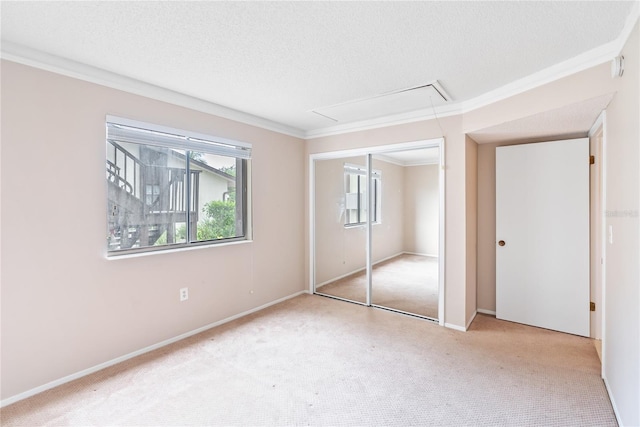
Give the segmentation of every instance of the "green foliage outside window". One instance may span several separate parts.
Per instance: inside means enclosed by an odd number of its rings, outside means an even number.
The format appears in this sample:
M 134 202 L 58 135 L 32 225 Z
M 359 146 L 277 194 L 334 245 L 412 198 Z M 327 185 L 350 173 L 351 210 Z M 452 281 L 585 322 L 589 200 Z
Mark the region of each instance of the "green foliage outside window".
M 234 198 L 226 201 L 212 201 L 204 205 L 203 211 L 205 218 L 198 222 L 197 233 L 197 237 L 199 241 L 203 240 L 220 239 L 234 237 L 236 236 L 236 208 Z
M 231 199 L 227 201 L 212 201 L 206 204 L 203 209 L 204 219 L 200 220 L 197 225 L 197 241 L 222 239 L 227 238 L 236 237 L 236 215 L 235 200 Z M 184 241 L 186 234 L 186 225 L 183 224 L 176 229 L 176 241 Z M 154 243 L 158 245 L 166 244 L 166 232 Z

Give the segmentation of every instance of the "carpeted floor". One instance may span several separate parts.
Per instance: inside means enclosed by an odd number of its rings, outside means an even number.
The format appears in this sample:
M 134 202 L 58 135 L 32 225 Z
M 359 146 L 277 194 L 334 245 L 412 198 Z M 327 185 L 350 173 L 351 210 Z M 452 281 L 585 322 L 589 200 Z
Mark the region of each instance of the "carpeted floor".
M 438 259 L 434 257 L 428 257 L 416 255 L 403 254 L 375 265 L 372 274 L 372 304 L 436 319 L 438 318 Z M 321 293 L 360 302 L 366 302 L 366 272 L 362 271 L 322 286 L 316 290 Z
M 503 321 L 479 314 L 467 333 L 455 331 L 417 318 L 313 295 L 303 295 L 270 308 L 1 409 L 2 426 L 197 425 L 329 425 L 388 426 L 429 425 L 472 426 L 574 425 L 613 426 L 617 425 L 600 374 L 600 365 L 594 346 L 589 339 Z

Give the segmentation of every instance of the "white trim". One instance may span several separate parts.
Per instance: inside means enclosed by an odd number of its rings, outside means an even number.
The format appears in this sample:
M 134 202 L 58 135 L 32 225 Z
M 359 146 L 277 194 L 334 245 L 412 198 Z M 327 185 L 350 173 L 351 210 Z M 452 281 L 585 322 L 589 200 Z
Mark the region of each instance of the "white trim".
M 603 125 L 606 115 L 606 110 L 603 110 L 599 115 L 594 123 L 588 132 L 588 137 L 591 138 L 599 129 Z
M 427 257 L 438 258 L 438 255 L 436 254 L 430 254 L 413 252 L 403 251 L 402 254 L 413 255 Z
M 9 42 L 3 41 L 1 46 L 0 57 L 4 59 L 55 73 L 127 92 L 199 111 L 264 129 L 303 139 L 306 133 L 302 130 L 247 113 L 233 109 L 191 96 L 135 79 L 104 70 L 99 68 Z
M 401 151 L 422 148 L 440 147 L 444 142 L 444 138 L 443 137 L 421 140 L 399 143 L 368 147 L 360 148 L 317 153 L 310 154 L 310 160 L 320 160 L 335 159 L 345 157 L 355 157 L 370 154 L 375 154 L 393 151 Z
M 439 107 L 435 110 L 431 108 L 418 110 L 410 112 L 354 122 L 317 129 L 310 130 L 305 132 L 305 139 L 309 140 L 322 137 L 331 136 L 360 131 L 369 130 L 423 121 L 433 119 L 459 115 L 462 114 L 461 104 L 457 104 L 447 105 Z
M 345 172 L 350 173 L 362 175 L 367 175 L 367 167 L 355 164 L 345 162 L 344 165 Z M 372 169 L 373 178 L 381 178 L 382 171 L 378 169 Z
M 605 160 L 606 122 L 606 110 L 603 110 L 598 117 L 588 132 L 588 137 L 590 141 L 594 135 L 601 131 L 602 137 L 600 148 L 601 150 L 600 154 L 602 158 L 598 160 L 597 165 L 599 166 L 598 177 L 599 182 L 597 184 L 601 195 L 597 209 L 600 213 L 600 230 L 596 230 L 600 235 L 600 256 L 601 260 L 600 291 L 599 299 L 597 303 L 600 311 L 600 335 L 595 334 L 592 338 L 601 340 L 601 375 L 604 379 L 604 339 L 605 305 L 604 300 L 605 296 L 605 268 L 606 234 L 606 226 L 605 199 L 606 188 L 605 181 L 605 169 L 606 165 Z M 597 153 L 592 154 L 597 155 Z
M 445 287 L 446 265 L 445 261 L 446 249 L 446 189 L 445 185 L 446 173 L 445 174 L 446 166 L 445 160 L 446 142 L 443 136 L 439 145 L 440 162 L 439 179 L 439 192 L 440 196 L 439 205 L 439 261 L 439 295 L 438 312 L 439 326 L 445 326 L 445 300 L 446 296 Z
M 447 328 L 453 329 L 462 332 L 466 332 L 466 330 L 464 327 L 457 325 L 449 323 L 445 323 L 444 326 Z
M 171 344 L 229 322 L 256 312 L 285 301 L 296 297 L 302 294 L 308 294 L 308 291 L 300 291 L 293 294 L 273 301 L 260 306 L 223 319 L 163 341 L 105 362 L 50 382 L 10 397 L 0 401 L 0 407 L 6 406 L 53 388 L 83 377 L 117 364 Z
M 309 165 L 308 169 L 309 173 L 308 177 L 309 211 L 309 221 L 308 225 L 309 231 L 309 283 L 308 285 L 310 294 L 314 294 L 315 290 L 315 273 L 316 269 L 315 256 L 315 162 L 313 156 L 309 156 Z
M 203 140 L 214 143 L 218 143 L 236 147 L 252 148 L 252 144 L 247 142 L 192 131 L 188 130 L 171 127 L 122 117 L 110 115 L 106 115 L 106 122 L 117 125 L 121 125 L 138 129 L 143 129 L 174 135 Z
M 631 34 L 640 13 L 640 8 L 636 0 L 622 30 L 615 40 L 557 64 L 469 100 L 451 104 L 373 119 L 348 123 L 306 131 L 267 119 L 210 102 L 151 84 L 68 59 L 5 41 L 0 48 L 0 57 L 15 62 L 135 94 L 181 106 L 302 139 L 310 139 L 410 123 L 436 118 L 440 118 L 463 114 L 601 64 L 616 57 L 620 53 Z
M 464 102 L 461 113 L 464 114 L 533 89 L 599 65 L 612 59 L 619 53 L 617 40 L 606 44 L 532 74 L 472 99 Z
M 624 25 L 622 30 L 619 35 L 614 42 L 617 43 L 617 49 L 616 56 L 621 53 L 629 38 L 634 28 L 636 23 L 640 17 L 640 1 L 635 0 L 633 5 L 631 11 L 627 17 Z
M 623 426 L 624 424 L 622 423 L 616 403 L 613 397 L 613 393 L 612 393 L 608 382 L 606 378 L 603 377 L 603 381 L 612 406 L 613 411 L 618 425 Z
M 490 315 L 496 316 L 496 311 L 484 309 L 477 308 L 477 313 L 485 314 Z
M 404 161 L 400 160 L 381 154 L 377 154 L 373 157 L 378 160 L 404 167 L 421 166 L 432 165 L 436 165 L 439 163 L 438 159 L 423 161 L 424 160 L 412 161 Z
M 608 222 L 606 217 L 607 197 L 607 129 L 606 110 L 601 113 L 598 119 L 602 118 L 602 150 L 600 163 L 601 167 L 601 213 L 602 217 L 601 222 L 602 227 L 601 232 L 601 241 L 602 245 L 601 250 L 602 263 L 601 274 L 601 317 L 601 339 L 602 343 L 601 354 L 601 375 L 604 380 L 605 376 L 605 368 L 607 360 L 606 329 L 606 307 L 607 283 L 606 279 L 607 257 L 607 241 L 606 231 Z
M 323 286 L 339 280 L 354 274 L 364 271 L 367 267 L 366 266 L 343 274 L 333 278 L 331 278 L 323 282 L 316 285 L 316 291 Z
M 472 323 L 476 317 L 478 313 L 477 309 L 473 314 L 470 319 L 467 323 L 465 327 L 465 331 L 467 331 Z
M 366 248 L 365 252 L 366 260 L 366 305 L 371 307 L 372 303 L 373 263 L 373 249 L 372 244 L 373 238 L 373 222 L 371 219 L 371 215 L 367 215 L 368 217 L 366 223 L 366 234 L 365 238 L 366 242 Z M 372 156 L 370 152 L 366 156 L 367 182 L 367 190 L 371 190 L 373 187 L 372 170 Z M 367 209 L 369 213 L 373 214 L 374 211 L 373 204 L 374 197 L 371 197 L 371 191 L 367 191 Z
M 216 248 L 221 248 L 227 246 L 246 244 L 253 243 L 253 239 L 247 238 L 249 239 L 226 242 L 203 244 L 194 244 L 177 248 L 168 247 L 167 249 L 157 250 L 150 250 L 141 252 L 125 253 L 121 254 L 117 253 L 108 253 L 106 246 L 103 255 L 107 261 L 115 261 L 119 260 L 158 255 L 176 253 L 194 250 L 200 250 Z

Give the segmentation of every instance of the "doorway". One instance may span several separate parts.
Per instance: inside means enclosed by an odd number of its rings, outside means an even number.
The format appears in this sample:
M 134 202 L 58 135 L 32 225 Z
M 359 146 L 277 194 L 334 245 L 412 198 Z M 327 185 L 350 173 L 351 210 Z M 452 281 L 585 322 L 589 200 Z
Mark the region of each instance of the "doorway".
M 604 332 L 603 324 L 604 314 L 604 279 L 606 238 L 605 233 L 605 189 L 604 180 L 605 140 L 606 112 L 603 111 L 589 131 L 589 149 L 592 160 L 590 171 L 590 215 L 591 219 L 590 230 L 590 298 L 591 303 L 590 322 L 590 337 L 594 339 L 594 344 L 599 357 L 602 363 L 604 358 L 603 350 Z
M 310 289 L 312 293 L 364 305 L 387 309 L 443 323 L 444 315 L 444 173 L 443 138 L 438 139 L 310 155 Z

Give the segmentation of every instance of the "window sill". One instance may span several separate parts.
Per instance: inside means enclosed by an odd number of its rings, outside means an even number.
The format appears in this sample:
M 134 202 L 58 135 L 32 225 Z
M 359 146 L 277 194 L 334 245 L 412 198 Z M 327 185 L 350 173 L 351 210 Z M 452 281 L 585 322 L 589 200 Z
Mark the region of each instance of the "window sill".
M 367 226 L 367 223 L 360 223 L 358 224 L 354 224 L 344 225 L 345 230 L 346 229 L 359 228 L 363 228 Z M 376 222 L 372 223 L 373 226 L 382 224 L 380 223 L 382 222 Z
M 197 244 L 173 248 L 161 249 L 128 253 L 116 254 L 118 253 L 106 254 L 105 257 L 108 261 L 112 261 L 126 259 L 174 253 L 207 249 L 225 247 L 233 245 L 238 245 L 249 244 L 253 242 L 253 239 L 240 240 L 222 243 L 202 244 Z

